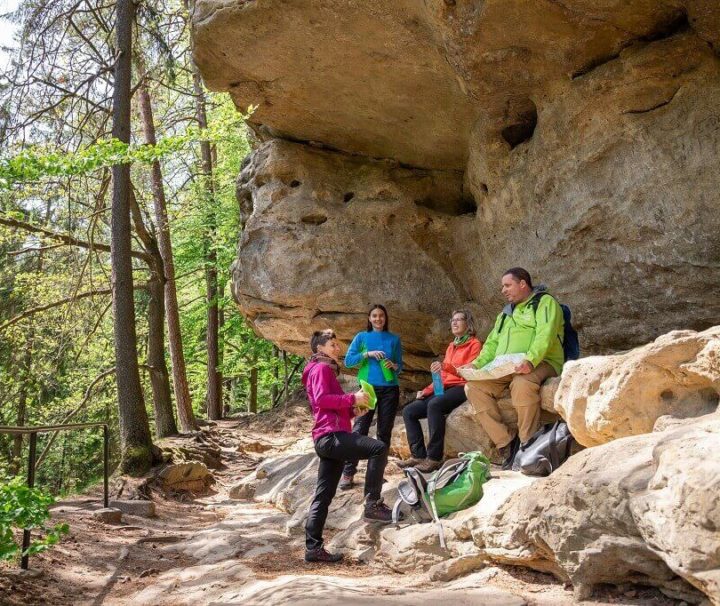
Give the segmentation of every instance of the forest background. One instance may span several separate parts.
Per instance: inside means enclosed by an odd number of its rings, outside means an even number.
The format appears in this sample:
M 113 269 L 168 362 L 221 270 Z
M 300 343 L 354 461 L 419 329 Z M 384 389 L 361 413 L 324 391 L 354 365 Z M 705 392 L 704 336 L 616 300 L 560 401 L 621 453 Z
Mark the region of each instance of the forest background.
M 256 336 L 237 311 L 229 292 L 230 271 L 242 227 L 234 183 L 250 147 L 251 134 L 229 98 L 206 92 L 192 62 L 187 0 L 108 1 L 96 0 L 5 0 L 3 22 L 14 25 L 13 43 L 2 40 L 0 84 L 0 427 L 107 421 L 111 428 L 111 459 L 122 471 L 139 474 L 157 459 L 157 438 L 197 429 L 202 420 L 277 406 L 297 385 L 300 360 L 275 349 L 272 344 Z M 102 475 L 102 434 L 86 430 L 39 436 L 37 482 L 57 495 L 80 490 Z M 24 473 L 27 444 L 17 437 L 0 434 L 0 479 Z M 123 218 L 129 220 L 128 278 L 122 272 Z M 122 309 L 119 295 L 130 295 L 132 319 Z M 134 374 L 139 376 L 139 391 L 132 390 Z

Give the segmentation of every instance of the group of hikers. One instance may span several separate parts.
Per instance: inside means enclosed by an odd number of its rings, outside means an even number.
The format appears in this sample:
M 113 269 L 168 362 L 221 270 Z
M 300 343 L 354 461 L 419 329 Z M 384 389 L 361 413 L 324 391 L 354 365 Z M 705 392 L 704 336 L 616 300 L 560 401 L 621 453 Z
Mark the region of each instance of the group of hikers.
M 564 361 L 564 316 L 560 304 L 542 288 L 534 288 L 530 275 L 525 269 L 517 267 L 508 270 L 501 278 L 501 292 L 507 302 L 484 343 L 478 339 L 472 314 L 465 309 L 453 311 L 450 322 L 452 340 L 443 359 L 432 363 L 429 370 L 440 377 L 443 389 L 437 391 L 432 384 L 417 393 L 415 399 L 402 410 L 411 457 L 396 464 L 401 468 L 412 467 L 423 473 L 430 473 L 442 467 L 446 416 L 467 400 L 480 423 L 503 457 L 503 469 L 510 469 L 518 450 L 540 427 L 540 387 L 546 379 L 560 374 Z M 370 410 L 368 393 L 362 389 L 350 394 L 344 393 L 339 382 L 341 348 L 332 330 L 316 331 L 310 341 L 312 356 L 303 373 L 302 381 L 306 389 L 314 419 L 312 434 L 319 463 L 317 486 L 307 518 L 305 560 L 311 562 L 338 562 L 343 556 L 324 549 L 323 532 L 330 504 L 338 489 L 352 490 L 359 459 L 368 460 L 364 484 L 364 520 L 386 523 L 392 522 L 392 510 L 383 503 L 381 492 L 392 432 L 400 398 L 398 375 L 403 369 L 401 339 L 390 331 L 390 320 L 384 305 L 376 304 L 369 310 L 366 329 L 355 335 L 345 357 L 345 367 L 357 369 L 358 377 L 373 386 L 377 401 L 376 406 Z M 522 354 L 523 358 L 511 374 L 492 380 L 466 381 L 458 371 L 463 368 L 482 368 L 500 355 Z M 516 433 L 503 422 L 497 401 L 508 386 L 518 418 L 518 428 Z M 368 437 L 369 428 L 377 410 L 377 439 Z M 429 435 L 426 445 L 420 421 L 427 417 Z

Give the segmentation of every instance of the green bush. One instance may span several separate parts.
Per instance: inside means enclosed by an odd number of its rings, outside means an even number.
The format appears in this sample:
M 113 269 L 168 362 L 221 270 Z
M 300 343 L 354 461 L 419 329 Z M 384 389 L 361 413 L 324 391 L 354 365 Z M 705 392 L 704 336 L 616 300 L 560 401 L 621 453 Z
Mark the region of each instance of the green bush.
M 17 556 L 21 551 L 21 546 L 14 540 L 18 530 L 30 529 L 44 536 L 33 539 L 27 551 L 21 555 L 29 555 L 42 552 L 58 542 L 63 534 L 67 533 L 69 529 L 67 523 L 58 524 L 49 529 L 44 525 L 50 517 L 49 508 L 55 501 L 54 497 L 37 488 L 29 488 L 20 476 L 1 482 L 0 487 L 0 560 L 7 560 Z

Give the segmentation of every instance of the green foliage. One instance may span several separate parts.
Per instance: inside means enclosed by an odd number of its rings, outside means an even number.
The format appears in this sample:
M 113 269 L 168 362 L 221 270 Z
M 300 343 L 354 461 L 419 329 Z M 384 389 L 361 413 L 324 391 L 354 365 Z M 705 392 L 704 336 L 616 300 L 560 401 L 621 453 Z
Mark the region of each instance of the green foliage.
M 29 547 L 22 555 L 32 555 L 46 550 L 57 543 L 63 534 L 67 534 L 69 530 L 68 524 L 63 523 L 57 524 L 48 529 L 45 524 L 50 517 L 49 508 L 55 501 L 54 497 L 37 488 L 29 488 L 20 477 L 15 477 L 0 484 L 0 560 L 7 560 L 16 557 L 22 550 L 15 538 L 19 530 L 29 529 L 41 533 L 45 536 L 33 538 Z
M 39 146 L 32 146 L 11 157 L 0 159 L 0 189 L 7 189 L 13 186 L 36 182 L 45 177 L 73 176 L 82 175 L 101 169 L 120 164 L 131 164 L 135 162 L 147 164 L 163 159 L 184 149 L 190 144 L 202 141 L 217 143 L 227 139 L 237 139 L 236 133 L 242 128 L 243 122 L 255 109 L 251 105 L 246 116 L 236 112 L 231 116 L 225 115 L 222 120 L 215 121 L 206 129 L 200 130 L 196 125 L 191 125 L 181 134 L 164 137 L 154 145 L 129 145 L 113 138 L 103 139 L 76 152 L 72 153 L 49 149 Z

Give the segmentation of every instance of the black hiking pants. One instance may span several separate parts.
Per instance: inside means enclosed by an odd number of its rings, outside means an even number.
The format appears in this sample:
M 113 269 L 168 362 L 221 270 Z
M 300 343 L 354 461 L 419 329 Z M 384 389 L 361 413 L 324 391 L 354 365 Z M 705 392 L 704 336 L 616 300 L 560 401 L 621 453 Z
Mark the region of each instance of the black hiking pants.
M 371 424 L 376 411 L 378 416 L 376 433 L 376 437 L 389 448 L 395 419 L 399 405 L 399 397 L 400 393 L 399 386 L 374 387 L 377 398 L 376 410 L 371 410 L 363 416 L 355 418 L 353 425 L 353 434 L 368 435 Z M 357 472 L 358 458 L 349 458 L 342 473 L 352 476 Z
M 446 424 L 446 416 L 466 400 L 464 385 L 449 387 L 443 394 L 438 396 L 432 395 L 426 398 L 413 401 L 403 409 L 403 418 L 405 425 L 408 443 L 413 457 L 420 459 L 429 458 L 438 462 L 443 459 Z M 423 433 L 420 421 L 423 417 L 428 419 L 428 428 L 429 438 L 426 450 Z
M 320 437 L 315 443 L 315 450 L 320 458 L 317 486 L 310 508 L 306 524 L 306 547 L 309 551 L 323 546 L 322 536 L 330 504 L 336 493 L 346 459 L 369 459 L 365 482 L 364 494 L 369 502 L 380 499 L 383 475 L 387 461 L 388 447 L 381 441 L 355 433 L 335 432 Z

